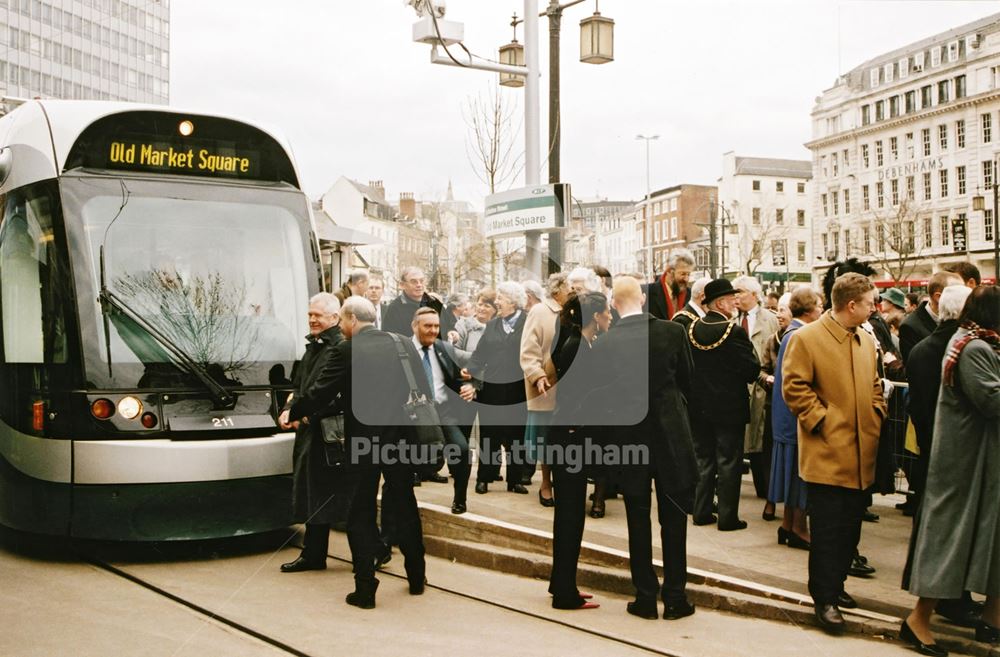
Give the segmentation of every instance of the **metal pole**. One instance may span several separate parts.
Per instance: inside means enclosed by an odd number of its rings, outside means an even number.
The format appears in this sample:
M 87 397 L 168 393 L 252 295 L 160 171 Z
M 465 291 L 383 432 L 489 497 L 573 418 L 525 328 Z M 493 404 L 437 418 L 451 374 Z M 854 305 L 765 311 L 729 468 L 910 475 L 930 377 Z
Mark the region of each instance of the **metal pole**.
M 525 186 L 539 185 L 540 158 L 539 153 L 539 125 L 540 121 L 539 94 L 538 0 L 524 0 L 524 46 L 527 74 L 525 82 Z M 526 267 L 534 276 L 545 277 L 542 266 L 541 239 L 540 233 L 525 233 L 526 254 Z
M 561 118 L 560 95 L 560 37 L 562 9 L 557 0 L 550 0 L 547 12 L 550 42 L 549 47 L 549 128 L 548 143 L 549 147 L 548 162 L 548 180 L 551 185 L 560 182 Z M 564 259 L 562 234 L 558 231 L 554 231 L 549 234 L 548 274 L 556 273 L 560 271 Z M 570 215 L 572 215 L 572 205 L 570 205 Z
M 710 197 L 708 209 L 710 214 L 709 219 L 710 259 L 709 265 L 711 278 L 716 280 L 717 274 L 719 257 L 718 256 L 716 224 L 716 207 L 714 198 Z
M 644 140 L 646 144 L 646 191 L 644 205 L 644 230 L 646 246 L 646 266 L 650 279 L 654 275 L 652 243 L 653 236 L 652 223 L 652 214 L 650 206 L 651 189 L 650 178 L 650 141 L 658 139 L 660 135 L 645 136 L 640 134 L 636 136 L 636 140 Z
M 996 178 L 996 173 L 998 169 L 995 163 L 994 168 L 993 195 L 993 230 L 994 252 L 994 285 L 1000 286 L 1000 229 L 1000 223 L 998 215 L 998 186 L 1000 183 Z

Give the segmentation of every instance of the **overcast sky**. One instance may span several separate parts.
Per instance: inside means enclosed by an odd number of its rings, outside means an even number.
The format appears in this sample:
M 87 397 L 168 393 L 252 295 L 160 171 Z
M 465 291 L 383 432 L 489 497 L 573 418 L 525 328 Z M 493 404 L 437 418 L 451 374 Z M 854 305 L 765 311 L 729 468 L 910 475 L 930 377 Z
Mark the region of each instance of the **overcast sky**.
M 597 66 L 579 62 L 579 21 L 594 12 L 593 0 L 565 10 L 562 35 L 562 177 L 578 198 L 638 199 L 645 193 L 645 147 L 635 134 L 661 135 L 651 146 L 651 185 L 655 189 L 678 183 L 714 184 L 720 173 L 722 153 L 809 159 L 803 143 L 810 139 L 810 112 L 816 97 L 844 72 L 879 54 L 999 11 L 1000 2 L 862 1 L 819 0 L 757 1 L 600 0 L 600 13 L 615 20 L 615 62 Z M 210 0 L 171 0 L 171 103 L 181 107 L 231 113 L 268 123 L 283 131 L 292 143 L 307 194 L 316 199 L 342 174 L 360 181 L 383 179 L 390 199 L 409 191 L 428 201 L 442 198 L 450 178 L 457 196 L 480 206 L 485 191 L 468 164 L 462 106 L 470 96 L 490 91 L 495 74 L 429 64 L 429 47 L 410 40 L 416 14 L 401 0 Z M 447 0 L 447 19 L 465 23 L 465 44 L 473 53 L 495 58 L 498 46 L 511 40 L 510 15 L 524 10 L 520 0 Z M 548 25 L 544 18 L 539 23 L 542 71 L 548 71 Z M 547 75 L 541 78 L 542 144 L 547 131 Z M 503 93 L 523 111 L 523 89 L 503 89 Z M 548 180 L 544 163 L 539 179 Z M 523 136 L 515 150 L 523 153 Z

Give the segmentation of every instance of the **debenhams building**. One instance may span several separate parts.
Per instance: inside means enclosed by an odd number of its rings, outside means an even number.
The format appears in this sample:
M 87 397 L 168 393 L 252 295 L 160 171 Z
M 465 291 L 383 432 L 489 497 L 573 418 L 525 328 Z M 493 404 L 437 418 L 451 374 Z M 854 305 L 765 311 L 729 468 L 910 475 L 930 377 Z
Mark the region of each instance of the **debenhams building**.
M 853 255 L 873 263 L 887 281 L 894 279 L 919 285 L 942 264 L 969 259 L 977 265 L 986 279 L 994 279 L 993 243 L 996 226 L 993 210 L 993 190 L 1000 147 L 1000 13 L 874 58 L 844 75 L 818 98 L 812 114 L 812 141 L 807 144 L 813 154 L 813 205 L 814 275 L 820 276 L 831 261 Z M 984 210 L 975 210 L 973 198 L 985 197 Z

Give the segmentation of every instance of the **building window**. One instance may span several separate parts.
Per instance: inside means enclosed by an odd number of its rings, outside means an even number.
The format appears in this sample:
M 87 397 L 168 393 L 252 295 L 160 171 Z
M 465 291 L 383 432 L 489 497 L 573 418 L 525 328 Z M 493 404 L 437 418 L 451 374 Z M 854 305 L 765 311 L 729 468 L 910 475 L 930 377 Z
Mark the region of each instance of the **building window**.
M 831 154 L 831 162 L 833 175 L 834 177 L 838 176 L 839 172 L 838 160 L 838 156 L 836 152 Z
M 797 193 L 802 194 L 806 193 L 805 192 L 805 183 L 801 182 L 800 182 L 798 183 L 797 184 Z
M 844 210 L 845 214 L 850 214 L 850 194 L 848 189 L 843 189 L 844 206 Z
M 892 136 L 890 139 L 890 151 L 893 161 L 898 161 L 898 137 Z
M 884 65 L 884 78 L 886 83 L 892 82 L 894 78 L 894 71 L 893 64 L 889 63 Z
M 954 78 L 955 86 L 955 98 L 958 99 L 966 97 L 966 78 L 965 74 Z
M 948 141 L 947 124 L 941 124 L 938 126 L 939 140 L 939 146 L 941 151 L 947 150 L 948 146 Z
M 760 208 L 752 208 L 752 223 L 755 225 L 760 225 L 761 221 L 761 212 Z M 825 201 L 825 194 L 824 199 Z
M 871 249 L 870 232 L 870 227 L 866 225 L 862 229 L 862 242 L 863 249 L 865 253 L 870 253 Z
M 942 104 L 949 101 L 949 94 L 950 80 L 943 80 L 938 83 L 938 104 Z
M 885 102 L 880 100 L 881 101 L 876 101 L 875 106 L 876 121 L 884 120 L 885 116 Z
M 941 61 L 941 49 L 939 46 L 935 46 L 930 49 L 931 58 L 931 67 L 936 67 L 940 65 Z
M 834 254 L 839 254 L 839 232 L 831 232 L 832 242 L 832 246 Z
M 870 209 L 870 204 L 869 185 L 862 185 L 862 208 L 866 211 Z
M 876 199 L 878 208 L 884 208 L 884 183 L 880 181 L 876 183 Z
M 823 216 L 826 217 L 828 216 L 828 209 L 827 194 L 821 194 L 821 200 L 823 211 Z
M 896 177 L 890 181 L 891 197 L 892 205 L 895 206 L 899 205 L 899 181 Z
M 839 196 L 836 192 L 832 192 L 831 195 L 833 216 L 839 215 Z
M 916 91 L 909 91 L 905 93 L 904 99 L 904 109 L 907 114 L 912 113 L 916 111 Z
M 993 209 L 986 209 L 983 216 L 984 222 L 984 234 L 985 240 L 990 241 L 994 240 L 994 232 Z
M 824 256 L 830 259 L 828 256 L 829 254 L 829 238 L 827 233 L 823 233 L 821 237 L 822 241 Z
M 863 165 L 863 169 L 868 169 L 870 164 L 869 159 L 869 148 L 868 144 L 862 144 L 861 148 Z
M 940 234 L 942 246 L 948 246 L 950 243 L 950 220 L 948 216 L 940 216 Z
M 931 155 L 931 142 L 930 129 L 925 127 L 922 131 L 922 136 L 923 156 L 927 157 Z
M 879 68 L 874 68 L 870 70 L 870 86 L 874 88 L 878 86 L 879 82 Z
M 806 243 L 799 241 L 797 244 L 797 260 L 800 264 L 806 262 Z
M 925 54 L 922 51 L 914 54 L 913 69 L 916 72 L 921 72 L 924 67 Z
M 905 152 L 907 159 L 913 159 L 914 155 L 914 145 L 913 147 L 914 140 L 914 136 L 912 132 L 905 133 Z
M 777 181 L 776 184 L 776 192 L 783 192 L 783 182 L 781 181 Z
M 861 109 L 861 124 L 864 126 L 871 124 L 871 109 L 870 105 L 864 105 Z
M 797 226 L 801 227 L 805 227 L 805 211 L 800 208 L 797 212 Z
M 882 140 L 875 141 L 876 167 L 882 167 L 884 162 L 883 153 L 883 149 Z
M 992 160 L 982 161 L 982 166 L 984 187 L 988 190 L 992 188 L 994 175 L 994 163 Z
M 943 169 L 939 171 L 940 197 L 944 198 L 948 197 L 948 169 Z
M 760 191 L 760 181 L 758 180 L 753 180 L 752 183 L 752 190 L 755 191 Z
M 933 222 L 931 217 L 925 217 L 923 220 L 923 242 L 925 247 L 929 248 L 933 247 Z
M 957 190 L 958 195 L 964 195 L 966 192 L 966 166 L 960 166 L 956 168 Z
M 928 85 L 921 87 L 921 108 L 926 109 L 932 106 L 932 85 Z
M 992 139 L 992 116 L 989 112 L 981 115 L 982 137 L 982 143 L 991 143 Z
M 775 213 L 776 212 L 775 216 L 776 224 L 781 225 L 783 225 L 784 222 L 783 217 L 783 209 L 776 209 Z
M 894 118 L 899 116 L 899 96 L 893 96 L 889 98 L 889 112 L 890 118 Z
M 906 177 L 906 197 L 908 201 L 913 201 L 915 197 L 915 180 L 913 175 Z
M 923 196 L 924 200 L 931 200 L 932 196 L 931 172 L 923 172 Z
M 965 120 L 960 120 L 956 122 L 956 139 L 957 149 L 965 148 L 966 143 L 965 140 Z
M 947 46 L 947 54 L 948 62 L 954 62 L 958 60 L 959 56 L 959 41 L 951 41 Z
M 845 168 L 849 166 L 850 165 L 849 160 L 849 150 L 845 148 L 842 152 L 842 154 L 843 164 Z
M 904 78 L 908 76 L 909 70 L 909 61 L 906 57 L 898 61 L 899 78 Z

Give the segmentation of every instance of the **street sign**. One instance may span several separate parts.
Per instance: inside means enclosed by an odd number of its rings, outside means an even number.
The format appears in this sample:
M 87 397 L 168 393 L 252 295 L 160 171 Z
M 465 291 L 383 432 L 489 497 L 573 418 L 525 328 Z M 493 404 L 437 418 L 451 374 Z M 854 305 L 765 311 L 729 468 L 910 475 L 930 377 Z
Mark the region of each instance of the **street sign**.
M 786 265 L 785 240 L 773 240 L 771 249 L 772 251 L 772 260 L 774 266 L 781 267 Z
M 543 232 L 563 228 L 566 224 L 566 216 L 570 211 L 571 196 L 570 185 L 565 183 L 530 186 L 487 196 L 485 204 L 485 236 L 489 238 L 527 232 Z
M 966 253 L 967 249 L 967 219 L 963 216 L 959 216 L 952 220 L 952 242 L 954 252 Z

